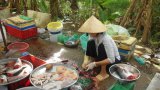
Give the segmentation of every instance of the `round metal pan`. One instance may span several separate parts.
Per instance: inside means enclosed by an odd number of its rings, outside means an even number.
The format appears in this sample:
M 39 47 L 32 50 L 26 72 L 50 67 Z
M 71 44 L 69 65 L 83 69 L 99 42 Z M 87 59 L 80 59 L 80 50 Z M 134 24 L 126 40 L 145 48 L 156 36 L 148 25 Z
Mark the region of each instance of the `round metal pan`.
M 136 68 L 130 65 L 126 64 L 115 64 L 113 65 L 109 68 L 109 70 L 110 74 L 117 80 L 123 83 L 125 83 L 135 81 L 140 78 L 140 74 L 141 75 L 139 70 Z M 137 73 L 138 75 L 136 79 L 129 80 L 127 79 L 124 79 L 120 78 L 118 74 L 116 73 L 115 68 L 116 66 L 120 66 L 127 69 L 128 71 L 134 73 L 132 74 Z
M 62 89 L 67 88 L 76 83 L 79 77 L 79 75 L 76 69 L 72 67 L 72 66 L 68 64 L 58 63 L 49 63 L 45 64 L 44 64 L 40 66 L 33 70 L 31 74 L 30 75 L 30 81 L 32 85 L 38 88 L 43 89 L 47 89 L 42 87 L 44 86 L 39 85 L 35 85 L 31 79 L 32 77 L 32 75 L 41 75 L 45 73 L 46 73 L 46 65 L 48 64 L 52 64 L 54 66 L 48 71 L 47 72 L 55 72 L 56 71 L 56 67 L 59 66 L 65 66 L 68 70 L 72 70 L 75 74 L 76 76 L 77 74 L 77 79 L 76 80 L 72 80 L 74 81 L 70 83 L 64 86 L 65 85 L 61 85 L 60 89 Z M 58 86 L 58 82 L 64 82 L 62 81 L 54 81 L 53 79 L 54 83 L 57 83 Z
M 0 85 L 6 85 L 17 82 L 27 77 L 33 70 L 33 66 L 29 61 L 21 59 L 22 63 L 25 64 L 26 64 L 26 66 L 25 71 L 26 69 L 28 73 L 29 74 L 22 77 L 17 79 L 17 78 L 9 82 L 5 83 L 1 83 Z M 0 62 L 1 66 L 3 64 L 5 64 L 10 61 L 15 61 L 19 58 L 9 58 L 7 59 L 1 59 Z

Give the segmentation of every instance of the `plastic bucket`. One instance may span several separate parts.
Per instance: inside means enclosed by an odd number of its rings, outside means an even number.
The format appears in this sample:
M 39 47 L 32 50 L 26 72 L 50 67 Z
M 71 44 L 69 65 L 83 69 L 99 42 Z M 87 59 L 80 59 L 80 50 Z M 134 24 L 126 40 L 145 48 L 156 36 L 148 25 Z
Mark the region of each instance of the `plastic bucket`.
M 54 32 L 53 34 L 53 32 L 49 34 L 50 38 L 50 41 L 53 42 L 57 42 L 58 41 L 58 37 L 63 34 L 62 33 L 61 31 L 58 32 Z
M 59 32 L 61 32 L 63 28 L 63 24 L 60 22 L 50 22 L 47 26 L 48 31 L 53 34 Z

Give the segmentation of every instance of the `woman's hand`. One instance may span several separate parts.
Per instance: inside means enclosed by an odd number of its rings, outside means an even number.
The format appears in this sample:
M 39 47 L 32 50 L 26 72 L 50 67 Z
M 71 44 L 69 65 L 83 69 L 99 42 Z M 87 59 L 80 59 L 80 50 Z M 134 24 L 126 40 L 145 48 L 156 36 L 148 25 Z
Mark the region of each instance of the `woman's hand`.
M 87 69 L 87 67 L 86 67 L 88 63 L 83 63 L 82 66 L 83 69 Z
M 96 62 L 92 62 L 90 63 L 86 66 L 87 70 L 86 71 L 93 69 L 95 66 L 96 68 Z
M 87 69 L 87 66 L 86 68 L 87 64 L 91 61 L 89 61 L 89 56 L 86 56 L 85 54 L 84 59 L 82 66 L 83 69 Z

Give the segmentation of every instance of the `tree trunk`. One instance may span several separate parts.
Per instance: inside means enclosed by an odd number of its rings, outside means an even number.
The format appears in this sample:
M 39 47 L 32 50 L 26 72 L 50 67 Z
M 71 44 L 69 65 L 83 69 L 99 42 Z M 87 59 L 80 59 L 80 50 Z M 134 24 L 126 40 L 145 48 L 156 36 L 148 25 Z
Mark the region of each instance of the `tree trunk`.
M 28 16 L 27 15 L 27 0 L 22 0 L 23 3 L 24 15 Z
M 151 22 L 152 18 L 151 19 L 152 15 L 151 12 L 152 14 L 152 0 L 148 0 L 148 3 L 146 9 L 146 18 L 145 23 L 144 32 L 142 36 L 142 41 L 143 43 L 147 43 L 149 39 L 150 32 L 151 28 L 151 24 L 152 20 Z
M 14 3 L 15 5 L 15 0 L 9 0 L 9 6 L 11 9 L 11 10 L 16 7 L 13 6 L 15 6 Z
M 57 21 L 58 17 L 59 8 L 59 4 L 58 0 L 50 0 L 50 7 L 51 19 L 55 21 Z
M 15 0 L 15 6 L 17 14 L 20 14 L 21 12 L 21 5 L 20 1 L 22 0 Z
M 75 11 L 79 9 L 78 5 L 77 0 L 69 0 L 71 4 L 71 6 L 70 6 L 73 12 L 74 11 Z
M 68 1 L 72 4 L 71 5 L 70 7 L 72 11 L 72 15 L 70 16 L 75 26 L 73 29 L 74 29 L 74 30 L 78 28 L 78 24 L 80 23 L 77 23 L 77 12 L 78 14 L 77 10 L 79 9 L 78 5 L 77 0 L 70 0 Z
M 6 1 L 4 0 L 0 0 L 0 7 L 5 7 L 6 3 Z
M 129 17 L 131 13 L 134 9 L 134 8 L 136 5 L 137 0 L 132 0 L 131 4 L 123 18 L 120 24 L 121 26 L 125 26 L 123 25 L 128 21 L 126 21 L 128 17 L 128 15 Z
M 31 6 L 31 10 L 32 10 L 36 11 L 37 9 L 37 0 L 31 0 L 30 2 Z

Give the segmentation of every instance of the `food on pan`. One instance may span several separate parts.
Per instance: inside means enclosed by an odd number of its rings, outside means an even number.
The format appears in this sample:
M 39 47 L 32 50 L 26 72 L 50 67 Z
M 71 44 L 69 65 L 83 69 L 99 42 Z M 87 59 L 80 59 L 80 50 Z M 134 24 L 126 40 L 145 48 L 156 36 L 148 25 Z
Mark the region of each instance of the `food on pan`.
M 14 65 L 14 69 L 20 68 L 22 65 L 22 61 L 18 58 L 15 63 Z
M 116 66 L 115 71 L 116 69 L 116 72 L 119 76 L 121 79 L 125 79 L 132 80 L 136 79 L 138 76 L 138 74 L 133 73 L 129 71 L 130 70 L 121 66 Z
M 67 69 L 65 66 L 57 66 L 56 71 L 59 75 L 60 74 L 64 73 Z
M 11 60 L 7 62 L 4 62 L 0 64 L 0 84 L 8 83 L 15 80 L 19 79 L 29 74 L 29 72 L 27 68 L 27 64 L 23 63 L 22 64 L 22 60 L 18 58 L 17 60 Z
M 53 73 L 45 73 L 37 75 L 32 75 L 32 79 L 31 77 L 32 82 L 36 85 L 43 85 L 47 83 L 51 80 L 52 74 Z
M 18 58 L 16 61 L 12 60 L 13 61 L 8 61 L 6 67 L 11 68 L 17 69 L 18 68 L 22 66 L 22 61 Z
M 59 77 L 55 78 L 55 80 L 60 81 L 62 81 L 66 79 L 71 79 L 76 80 L 78 78 L 76 74 L 71 70 L 68 69 L 62 72 L 61 73 L 57 72 L 59 75 Z M 56 67 L 59 68 L 61 67 Z
M 16 76 L 20 74 L 26 67 L 21 67 L 17 69 L 10 69 L 6 71 L 7 75 L 7 76 L 11 77 L 9 76 Z
M 0 85 L 2 83 L 6 83 L 7 82 L 7 78 L 6 75 L 0 75 Z
M 54 64 L 47 64 L 46 66 L 46 70 L 48 70 L 52 69 L 53 65 Z
M 16 62 L 17 61 L 8 61 L 6 65 L 6 67 L 11 68 L 13 68 Z
M 4 73 L 7 69 L 5 65 L 0 65 L 0 75 Z
M 61 87 L 63 87 L 62 83 L 63 85 L 64 83 L 68 85 L 72 83 L 76 80 L 78 79 L 78 77 L 76 73 L 75 74 L 74 70 L 70 69 L 65 66 L 61 65 L 59 66 L 48 64 L 46 65 L 45 66 L 46 70 L 50 70 L 49 71 L 45 71 L 45 72 L 40 74 L 36 73 L 34 73 L 31 75 L 31 79 L 30 79 L 33 84 L 40 87 L 45 88 L 43 87 L 48 87 L 48 84 L 53 84 L 61 82 L 61 84 L 62 82 Z

